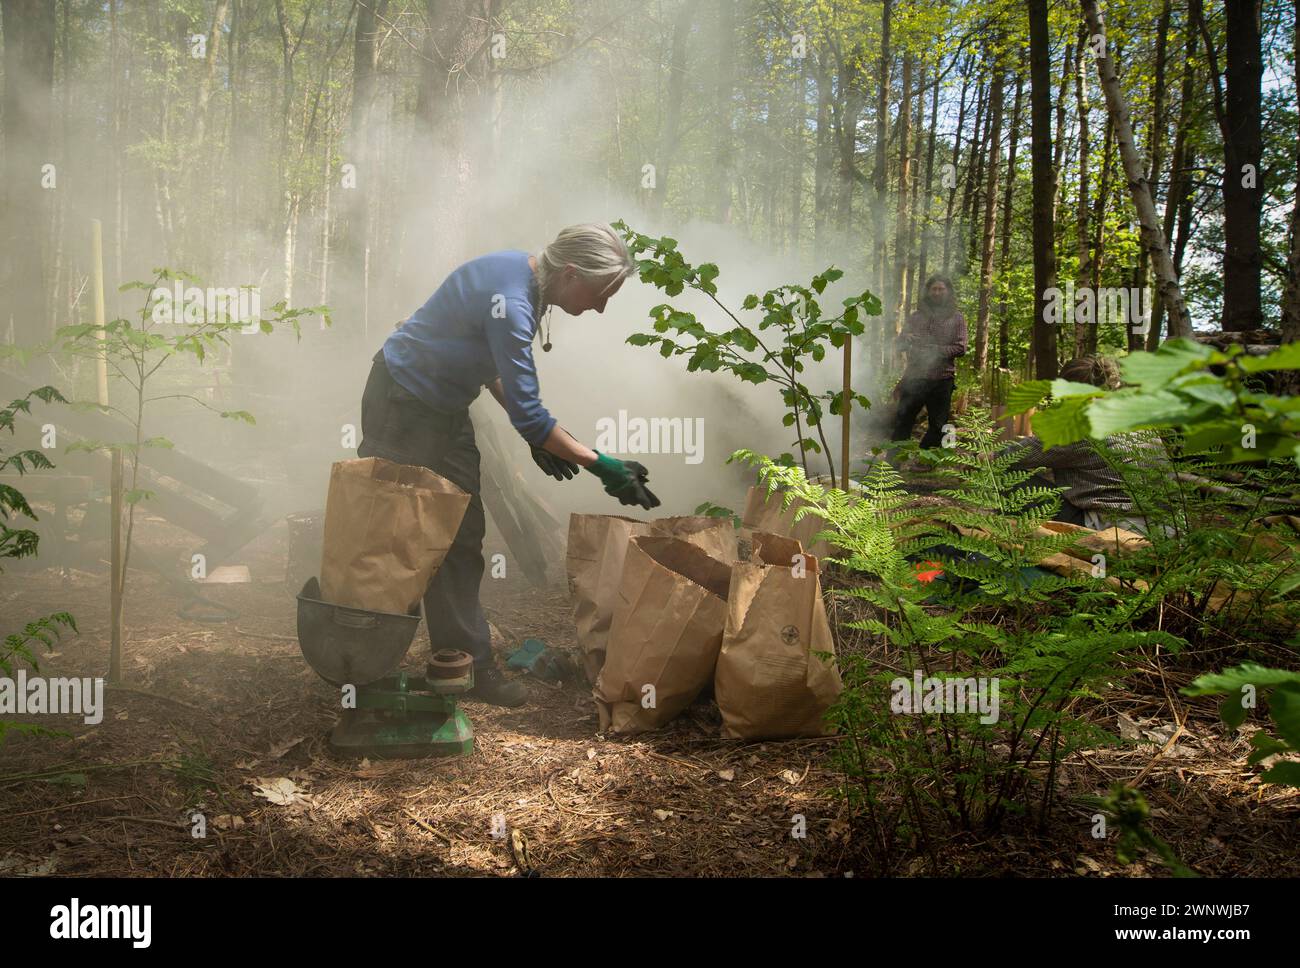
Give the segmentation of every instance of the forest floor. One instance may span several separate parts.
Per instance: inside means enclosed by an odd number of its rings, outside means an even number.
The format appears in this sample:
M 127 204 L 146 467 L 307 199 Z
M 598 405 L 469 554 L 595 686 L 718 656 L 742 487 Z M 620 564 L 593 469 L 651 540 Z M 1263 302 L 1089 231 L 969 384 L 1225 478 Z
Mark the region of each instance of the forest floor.
M 205 587 L 205 595 L 239 612 L 235 620 L 206 626 L 178 618 L 176 595 L 157 576 L 133 570 L 125 609 L 124 688 L 107 689 L 103 722 L 86 726 L 78 716 L 39 717 L 61 736 L 9 735 L 0 751 L 0 875 L 245 876 L 520 875 L 509 840 L 493 838 L 494 816 L 526 835 L 531 866 L 541 876 L 859 876 L 872 873 L 836 788 L 832 740 L 750 743 L 720 740 L 717 707 L 704 700 L 661 732 L 631 739 L 603 738 L 588 689 L 529 680 L 530 702 L 514 710 L 464 702 L 477 734 L 474 754 L 458 760 L 351 761 L 334 757 L 326 743 L 339 694 L 305 665 L 295 638 L 295 602 L 283 576 L 287 537 L 281 524 L 244 551 L 254 582 Z M 1152 665 L 1093 711 L 1113 731 L 1122 713 L 1139 742 L 1077 755 L 1057 774 L 1061 800 L 1046 831 L 1013 828 L 994 837 L 954 834 L 933 850 L 938 866 L 919 851 L 898 864 L 897 875 L 1166 876 L 1154 859 L 1124 867 L 1115 859 L 1114 840 L 1093 839 L 1091 812 L 1069 798 L 1138 779 L 1153 809 L 1152 829 L 1198 872 L 1211 876 L 1300 876 L 1300 792 L 1262 785 L 1246 762 L 1248 738 L 1231 736 L 1217 723 L 1212 702 L 1176 699 L 1180 680 Z M 58 608 L 73 612 L 81 634 L 66 636 L 40 664 L 44 675 L 103 674 L 107 665 L 109 616 L 106 571 L 48 569 L 7 573 L 0 586 L 0 635 Z M 484 606 L 504 645 L 531 636 L 565 649 L 576 646 L 563 575 L 550 588 L 534 589 L 521 578 L 485 582 Z M 145 519 L 136 534 L 154 553 L 182 552 L 189 538 L 157 519 Z M 287 806 L 254 795 L 257 784 L 284 777 L 300 792 Z M 422 626 L 403 667 L 422 674 L 429 641 Z M 192 836 L 194 812 L 206 817 L 206 837 Z M 806 817 L 806 838 L 790 836 L 797 814 Z

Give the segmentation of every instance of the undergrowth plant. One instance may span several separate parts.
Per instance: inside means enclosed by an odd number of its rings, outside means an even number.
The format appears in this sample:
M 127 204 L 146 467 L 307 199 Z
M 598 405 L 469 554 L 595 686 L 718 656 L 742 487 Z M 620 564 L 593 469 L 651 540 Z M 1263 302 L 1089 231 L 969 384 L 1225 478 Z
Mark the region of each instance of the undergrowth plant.
M 120 291 L 142 290 L 147 294 L 135 318 L 117 318 L 101 326 L 92 323 L 61 327 L 56 333 L 66 354 L 87 359 L 105 359 L 115 385 L 126 391 L 116 402 L 75 401 L 74 407 L 114 413 L 125 421 L 132 438 L 112 441 L 82 439 L 69 446 L 68 451 L 121 450 L 126 457 L 129 476 L 123 499 L 127 507 L 118 595 L 124 597 L 138 504 L 154 495 L 140 484 L 141 455 L 146 448 L 172 448 L 172 441 L 160 436 L 145 437 L 146 414 L 160 400 L 187 400 L 228 419 L 255 424 L 253 414 L 242 410 L 220 410 L 191 392 L 162 392 L 158 386 L 165 367 L 185 359 L 201 365 L 213 351 L 228 345 L 233 334 L 252 330 L 271 335 L 277 325 L 287 324 L 300 336 L 300 317 L 320 314 L 329 322 L 328 310 L 323 306 L 292 309 L 282 300 L 270 308 L 269 315 L 250 321 L 233 319 L 228 301 L 201 306 L 201 312 L 179 311 L 174 305 L 164 314 L 161 284 L 177 281 L 188 283 L 196 294 L 202 294 L 196 277 L 186 272 L 159 268 L 151 282 L 135 281 L 120 285 Z M 110 679 L 119 678 L 117 655 L 110 658 Z
M 39 672 L 38 656 L 33 652 L 37 642 L 51 650 L 62 628 L 77 631 L 74 617 L 64 610 L 27 622 L 21 631 L 8 634 L 0 644 L 0 675 L 13 677 L 18 663 L 26 663 Z M 10 485 L 0 481 L 0 559 L 15 559 L 36 556 L 40 536 L 30 529 L 10 527 L 16 513 L 34 521 L 39 520 L 22 492 Z M 19 411 L 30 414 L 31 398 L 35 396 L 46 403 L 67 401 L 53 386 L 42 386 L 0 409 L 0 429 L 15 433 L 15 417 Z M 38 450 L 17 451 L 7 455 L 0 449 L 0 473 L 12 466 L 20 476 L 33 469 L 52 469 L 54 465 Z M 0 743 L 8 731 L 35 733 L 49 732 L 35 725 L 0 720 Z
M 793 443 L 805 473 L 809 473 L 808 454 L 823 454 L 832 480 L 835 474 L 834 458 L 824 430 L 824 417 L 848 414 L 855 403 L 866 410 L 871 403 L 863 394 L 832 389 L 814 393 L 804 382 L 807 365 L 824 361 L 829 347 L 842 348 L 846 340 L 864 334 L 864 318 L 882 313 L 880 298 L 867 291 L 844 299 L 836 315 L 824 315 L 820 300 L 828 286 L 844 275 L 834 266 L 813 277 L 808 286 L 789 284 L 744 297 L 739 313 L 718 299 L 718 266 L 709 262 L 695 267 L 679 252 L 676 240 L 639 234 L 620 221 L 613 225 L 623 235 L 637 263 L 641 280 L 675 297 L 690 289 L 707 297 L 732 325 L 718 331 L 702 324 L 693 313 L 664 302 L 650 310 L 654 333 L 634 333 L 626 342 L 638 346 L 658 346 L 662 357 L 686 356 L 688 372 L 728 371 L 746 383 L 776 385 L 786 408 L 782 423 L 795 428 L 797 437 Z M 762 313 L 751 325 L 740 314 Z M 793 463 L 792 454 L 781 458 Z
M 1261 729 L 1251 736 L 1252 751 L 1246 762 L 1252 766 L 1275 757 L 1259 778 L 1264 782 L 1300 787 L 1300 761 L 1279 758 L 1300 755 L 1300 672 L 1266 668 L 1254 663 L 1245 663 L 1218 673 L 1202 675 L 1181 691 L 1188 696 L 1226 695 L 1220 707 L 1220 717 L 1235 730 L 1243 724 L 1251 710 L 1257 708 L 1259 699 L 1266 697 L 1270 717 L 1277 735 L 1273 736 Z
M 1300 644 L 1295 634 L 1300 621 L 1300 540 L 1292 510 L 1300 504 L 1296 467 L 1300 462 L 1300 396 L 1271 392 L 1300 366 L 1300 343 L 1288 343 L 1262 356 L 1249 355 L 1236 343 L 1221 351 L 1186 338 L 1167 341 L 1154 352 L 1134 352 L 1120 362 L 1126 386 L 1114 392 L 1061 380 L 1027 382 L 1010 391 L 1008 412 L 1023 412 L 1050 396 L 1054 403 L 1033 417 L 1034 430 L 1047 446 L 1091 438 L 1124 480 L 1137 512 L 1147 516 L 1149 546 L 1124 560 L 1134 613 L 1168 615 L 1202 639 L 1224 639 L 1244 650 L 1254 645 L 1243 633 Z M 1250 762 L 1300 748 L 1290 715 L 1296 671 L 1250 664 L 1198 678 L 1187 695 L 1270 687 L 1282 713 L 1280 748 L 1273 739 L 1256 748 Z M 1164 461 L 1128 461 L 1110 445 L 1116 436 L 1145 430 L 1159 435 Z M 1295 783 L 1297 766 L 1284 760 L 1261 776 L 1268 782 Z M 1230 700 L 1219 711 L 1230 727 L 1241 724 L 1245 712 Z
M 955 446 L 939 456 L 939 468 L 951 482 L 944 507 L 914 508 L 897 472 L 885 461 L 873 463 L 855 496 L 808 481 L 803 471 L 746 450 L 732 456 L 756 467 L 768 491 L 780 490 L 786 507 L 799 500 L 796 519 L 812 513 L 826 524 L 817 537 L 840 549 L 831 559 L 855 577 L 833 593 L 865 610 L 842 627 L 867 632 L 875 646 L 869 651 L 842 650 L 839 657 L 846 688 L 829 715 L 844 737 L 837 754 L 846 778 L 845 795 L 868 816 L 874 855 L 884 864 L 896 848 L 901 832 L 929 850 L 928 828 L 937 820 L 953 829 L 995 831 L 1014 813 L 1046 825 L 1053 805 L 1057 766 L 1073 750 L 1116 740 L 1078 714 L 1078 703 L 1126 676 L 1126 652 L 1157 647 L 1177 652 L 1183 640 L 1163 630 L 1133 629 L 1122 588 L 1086 568 L 1062 576 L 1041 571 L 1033 564 L 1070 543 L 1070 536 L 1039 531 L 1059 506 L 1056 490 L 1029 485 L 1027 472 L 1013 471 L 986 413 L 972 410 L 958 431 Z M 985 681 L 998 697 L 996 718 L 952 706 L 898 711 L 899 680 L 913 680 L 918 670 L 925 681 L 941 682 L 944 696 L 958 696 Z M 924 581 L 917 568 L 922 561 L 935 566 Z
M 1225 637 L 1249 647 L 1248 633 L 1283 639 L 1295 633 L 1300 617 L 1300 537 L 1293 518 L 1280 512 L 1300 504 L 1300 483 L 1289 461 L 1278 460 L 1229 468 L 1211 459 L 1181 454 L 1182 434 L 1171 431 L 1148 435 L 1138 460 L 1132 446 L 1120 446 L 1117 438 L 1091 443 L 1116 473 L 1133 502 L 1132 513 L 1146 520 L 1145 545 L 1110 558 L 1110 573 L 1129 590 L 1128 605 L 1135 621 L 1143 616 L 1177 630 L 1193 642 L 1221 645 Z

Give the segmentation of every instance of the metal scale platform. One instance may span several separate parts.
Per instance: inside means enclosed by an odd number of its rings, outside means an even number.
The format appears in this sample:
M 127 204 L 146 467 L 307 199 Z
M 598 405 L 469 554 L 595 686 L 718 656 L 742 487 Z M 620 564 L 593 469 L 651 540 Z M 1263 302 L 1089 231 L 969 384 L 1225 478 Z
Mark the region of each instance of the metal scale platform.
M 335 687 L 355 686 L 355 708 L 345 708 L 330 735 L 330 747 L 340 754 L 381 758 L 449 757 L 469 754 L 473 748 L 473 727 L 455 698 L 473 688 L 473 661 L 465 651 L 444 650 L 435 654 L 422 678 L 397 671 L 414 637 L 420 617 L 344 607 L 321 601 L 318 578 L 309 579 L 297 597 L 297 636 L 303 656 L 314 671 Z

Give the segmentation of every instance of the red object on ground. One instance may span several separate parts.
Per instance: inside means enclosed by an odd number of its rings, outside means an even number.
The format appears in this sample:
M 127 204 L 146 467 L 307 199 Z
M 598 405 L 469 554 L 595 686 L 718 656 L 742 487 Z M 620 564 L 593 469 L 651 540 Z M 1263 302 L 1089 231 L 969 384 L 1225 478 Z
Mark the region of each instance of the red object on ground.
M 927 561 L 922 563 L 917 563 L 916 579 L 922 583 L 928 583 L 943 575 L 943 571 L 940 563 L 933 561 Z

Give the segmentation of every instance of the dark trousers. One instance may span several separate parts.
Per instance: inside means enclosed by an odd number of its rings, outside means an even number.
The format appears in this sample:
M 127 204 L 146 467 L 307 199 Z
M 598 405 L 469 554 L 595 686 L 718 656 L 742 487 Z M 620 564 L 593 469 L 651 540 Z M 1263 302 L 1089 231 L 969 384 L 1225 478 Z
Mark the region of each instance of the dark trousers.
M 951 411 L 951 400 L 955 382 L 953 378 L 935 380 L 920 378 L 905 378 L 900 384 L 900 393 L 892 440 L 905 441 L 910 439 L 915 421 L 922 409 L 926 409 L 928 426 L 921 442 L 921 447 L 930 448 L 939 446 L 943 436 L 943 426 L 949 422 Z
M 446 559 L 429 584 L 422 601 L 432 650 L 457 649 L 470 653 L 478 666 L 491 663 L 490 634 L 478 597 L 484 566 L 482 544 L 485 533 L 485 514 L 480 492 L 480 457 L 468 411 L 451 414 L 435 412 L 393 380 L 380 353 L 376 357 L 362 397 L 362 440 L 358 450 L 358 457 L 378 457 L 395 462 L 426 467 L 471 493 L 471 500 Z

